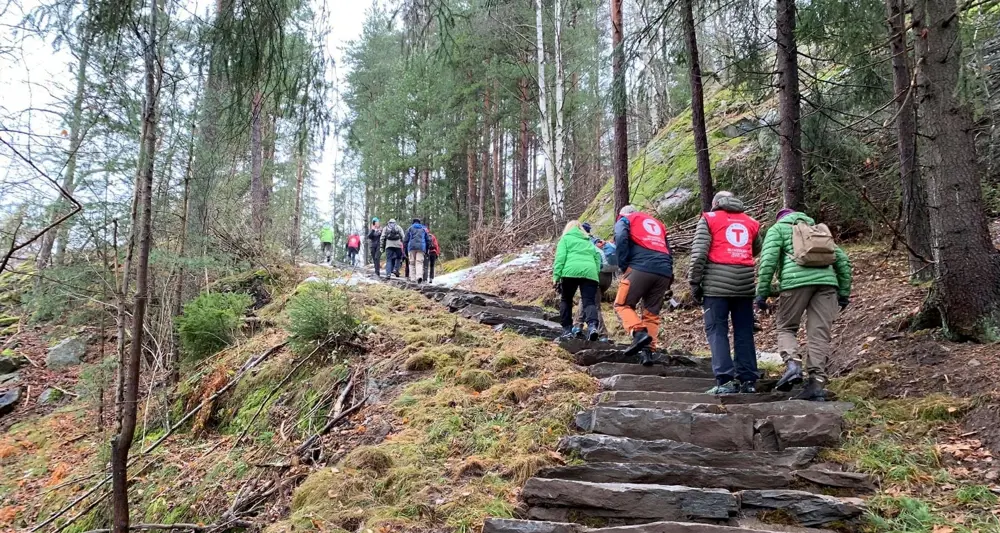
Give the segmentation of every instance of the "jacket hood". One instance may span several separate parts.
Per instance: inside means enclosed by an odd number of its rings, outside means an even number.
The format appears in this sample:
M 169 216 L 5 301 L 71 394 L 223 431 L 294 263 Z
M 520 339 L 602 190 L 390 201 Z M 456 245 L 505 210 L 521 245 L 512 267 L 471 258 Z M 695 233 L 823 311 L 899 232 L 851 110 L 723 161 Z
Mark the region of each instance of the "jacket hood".
M 738 198 L 734 196 L 726 196 L 719 199 L 717 203 L 716 210 L 720 210 L 732 213 L 740 213 L 744 212 L 744 203 Z
M 421 224 L 422 223 L 417 222 L 415 223 L 413 223 L 411 227 L 414 228 L 421 229 L 425 227 Z
M 800 212 L 794 212 L 787 215 L 780 219 L 777 223 L 782 224 L 786 224 L 793 225 L 800 221 L 803 221 L 810 225 L 814 225 L 815 223 L 814 219 L 813 219 L 804 213 Z
M 563 236 L 563 238 L 569 238 L 590 241 L 590 237 L 579 228 L 574 228 Z

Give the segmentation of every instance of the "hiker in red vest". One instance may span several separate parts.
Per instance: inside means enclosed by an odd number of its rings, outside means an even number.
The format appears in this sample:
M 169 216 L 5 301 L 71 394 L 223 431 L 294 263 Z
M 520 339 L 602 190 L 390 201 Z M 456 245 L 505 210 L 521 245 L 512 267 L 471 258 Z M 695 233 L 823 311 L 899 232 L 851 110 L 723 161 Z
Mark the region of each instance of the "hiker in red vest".
M 346 246 L 349 262 L 351 266 L 355 266 L 356 257 L 361 245 L 361 238 L 357 233 L 353 233 L 348 237 Z
M 626 205 L 620 211 L 614 232 L 617 249 L 619 267 L 623 272 L 614 304 L 614 308 L 625 328 L 632 336 L 632 345 L 624 351 L 627 356 L 639 354 L 641 363 L 648 366 L 654 363 L 651 349 L 656 347 L 660 319 L 659 314 L 664 300 L 673 280 L 673 262 L 665 226 L 662 222 L 647 214 L 637 211 L 632 205 Z M 643 307 L 641 318 L 636 309 L 641 301 Z
M 713 394 L 756 393 L 755 384 L 759 376 L 753 334 L 753 303 L 755 292 L 755 271 L 754 258 L 760 251 L 762 239 L 759 222 L 745 214 L 743 203 L 729 191 L 719 191 L 712 200 L 712 210 L 703 214 L 697 225 L 692 247 L 689 281 L 694 300 L 703 305 L 705 329 L 712 356 L 712 364 L 717 383 L 708 393 Z M 733 357 L 730 353 L 729 330 L 730 316 L 733 330 Z
M 427 256 L 427 280 L 429 283 L 433 283 L 436 262 L 440 254 L 440 247 L 436 236 L 430 232 L 429 224 L 424 225 L 429 241 Z

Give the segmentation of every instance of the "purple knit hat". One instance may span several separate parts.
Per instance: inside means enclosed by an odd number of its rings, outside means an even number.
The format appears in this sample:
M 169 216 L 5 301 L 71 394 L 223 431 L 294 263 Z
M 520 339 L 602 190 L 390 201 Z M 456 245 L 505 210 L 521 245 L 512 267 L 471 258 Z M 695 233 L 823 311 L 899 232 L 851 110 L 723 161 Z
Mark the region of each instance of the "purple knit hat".
M 788 208 L 784 208 L 780 210 L 779 210 L 776 216 L 776 220 L 780 220 L 785 216 L 794 212 L 795 212 L 795 210 Z

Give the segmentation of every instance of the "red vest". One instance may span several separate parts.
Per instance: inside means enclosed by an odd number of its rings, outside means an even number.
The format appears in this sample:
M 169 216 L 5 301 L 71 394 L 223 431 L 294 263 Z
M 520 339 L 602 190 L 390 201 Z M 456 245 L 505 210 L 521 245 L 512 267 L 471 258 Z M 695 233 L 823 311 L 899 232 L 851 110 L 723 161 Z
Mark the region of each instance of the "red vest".
M 759 231 L 759 222 L 743 213 L 731 213 L 721 210 L 702 213 L 708 224 L 712 239 L 708 255 L 708 261 L 717 264 L 754 266 L 752 251 L 752 244 Z
M 631 242 L 647 249 L 666 254 L 670 253 L 666 245 L 666 239 L 667 231 L 662 222 L 644 213 L 639 212 L 635 212 L 625 216 L 629 222 L 629 230 Z
M 360 246 L 360 237 L 356 235 L 351 235 L 348 240 L 348 247 L 355 248 L 359 248 Z

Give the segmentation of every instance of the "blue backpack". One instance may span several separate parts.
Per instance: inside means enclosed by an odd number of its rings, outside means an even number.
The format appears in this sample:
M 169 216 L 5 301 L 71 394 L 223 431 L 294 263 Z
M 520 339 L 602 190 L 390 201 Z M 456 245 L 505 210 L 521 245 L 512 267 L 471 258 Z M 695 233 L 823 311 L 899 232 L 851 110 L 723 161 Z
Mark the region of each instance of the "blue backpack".
M 602 272 L 615 272 L 618 268 L 618 259 L 616 246 L 613 243 L 605 241 L 603 246 L 600 250 L 602 254 Z

